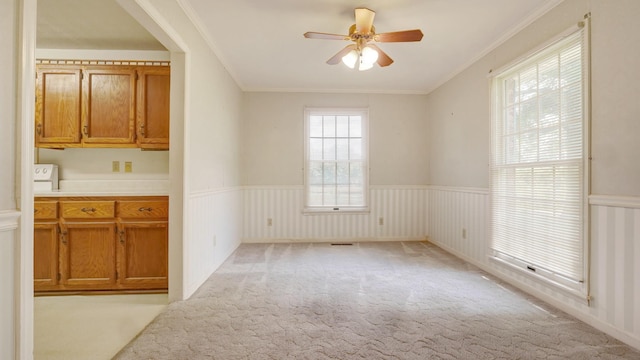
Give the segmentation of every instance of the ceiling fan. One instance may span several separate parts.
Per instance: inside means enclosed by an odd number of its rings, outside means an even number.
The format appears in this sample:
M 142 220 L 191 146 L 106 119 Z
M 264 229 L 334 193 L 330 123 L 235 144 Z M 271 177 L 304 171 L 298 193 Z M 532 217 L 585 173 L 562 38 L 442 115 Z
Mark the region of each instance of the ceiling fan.
M 337 64 L 342 60 L 343 63 L 352 69 L 357 67 L 360 70 L 367 70 L 373 67 L 375 62 L 382 67 L 391 65 L 394 61 L 388 55 L 377 46 L 373 42 L 411 42 L 420 41 L 424 34 L 418 29 L 376 34 L 373 22 L 375 16 L 375 12 L 367 8 L 355 8 L 355 23 L 349 28 L 349 35 L 343 35 L 314 32 L 307 32 L 304 34 L 305 38 L 317 39 L 340 40 L 348 40 L 353 42 L 353 44 L 348 45 L 327 61 L 328 64 L 333 65 Z

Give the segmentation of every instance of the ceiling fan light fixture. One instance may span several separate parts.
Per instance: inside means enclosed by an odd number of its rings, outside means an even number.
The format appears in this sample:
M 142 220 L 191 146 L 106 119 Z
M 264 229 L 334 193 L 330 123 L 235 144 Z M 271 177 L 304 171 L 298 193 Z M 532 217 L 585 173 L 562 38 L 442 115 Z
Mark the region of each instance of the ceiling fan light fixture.
M 346 54 L 346 55 L 342 57 L 342 62 L 351 69 L 354 69 L 359 59 L 359 56 L 356 50 L 351 50 L 351 51 Z
M 361 62 L 363 63 L 372 64 L 376 62 L 378 58 L 379 55 L 377 51 L 371 47 L 367 46 L 362 49 L 361 56 Z

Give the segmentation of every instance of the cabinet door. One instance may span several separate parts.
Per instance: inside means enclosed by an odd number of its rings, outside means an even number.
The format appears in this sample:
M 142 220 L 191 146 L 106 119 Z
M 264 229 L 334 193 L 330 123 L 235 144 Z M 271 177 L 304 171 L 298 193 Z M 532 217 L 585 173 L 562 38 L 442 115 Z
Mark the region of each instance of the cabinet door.
M 34 225 L 34 291 L 51 290 L 56 290 L 58 283 L 58 225 L 56 222 L 50 223 L 38 223 L 37 221 Z
M 40 65 L 37 69 L 36 94 L 35 143 L 37 147 L 59 147 L 80 146 L 81 102 L 82 85 L 80 68 L 66 67 L 53 67 Z
M 138 144 L 140 148 L 155 149 L 169 149 L 170 87 L 170 67 L 143 67 L 138 70 L 138 85 L 137 122 Z
M 116 261 L 115 257 L 116 231 L 116 226 L 114 222 L 66 222 L 61 225 L 60 262 L 61 274 L 61 283 L 66 290 L 76 288 L 86 290 L 111 289 L 115 288 L 116 280 Z
M 129 143 L 131 147 L 135 147 L 135 105 L 136 99 L 135 84 L 136 70 L 129 67 L 114 67 L 96 68 L 92 67 L 85 70 L 85 76 L 83 82 L 83 137 L 82 141 L 85 147 L 113 147 L 111 145 L 117 145 L 114 147 L 126 147 Z
M 119 231 L 118 270 L 119 276 L 119 282 L 122 288 L 149 289 L 167 289 L 168 259 L 168 231 L 167 222 L 140 222 L 136 223 L 121 223 Z

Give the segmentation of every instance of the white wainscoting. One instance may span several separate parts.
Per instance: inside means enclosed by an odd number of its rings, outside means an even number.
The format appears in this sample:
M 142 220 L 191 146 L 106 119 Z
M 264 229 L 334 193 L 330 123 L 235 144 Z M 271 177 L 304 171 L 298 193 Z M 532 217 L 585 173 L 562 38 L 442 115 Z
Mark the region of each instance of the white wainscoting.
M 231 254 L 240 244 L 241 213 L 240 209 L 241 203 L 241 188 L 226 188 L 202 192 L 193 193 L 188 197 L 185 232 L 187 239 L 184 243 L 184 260 L 186 265 L 185 278 L 185 291 L 186 297 L 191 296 L 197 289 Z
M 0 294 L 5 294 L 0 296 L 0 359 L 14 359 L 16 350 L 15 337 L 16 330 L 15 323 L 16 306 L 14 296 L 5 296 L 8 294 L 16 294 L 15 278 L 16 264 L 14 260 L 16 252 L 16 231 L 20 213 L 16 211 L 0 211 Z
M 640 347 L 640 205 L 638 198 L 626 198 L 625 207 L 605 205 L 621 199 L 607 199 L 603 197 L 598 197 L 606 201 L 604 205 L 591 199 L 591 245 L 592 293 L 594 305 L 591 310 L 591 314 L 599 320 L 633 337 L 637 341 L 635 346 Z
M 640 197 L 590 196 L 591 220 L 591 289 L 592 301 L 589 306 L 585 299 L 579 299 L 522 273 L 500 266 L 488 259 L 487 252 L 489 245 L 489 190 L 439 187 L 431 187 L 429 195 L 429 240 L 446 250 L 527 291 L 563 310 L 635 347 L 640 349 Z M 466 239 L 462 235 L 462 229 L 466 229 Z
M 370 212 L 354 214 L 303 214 L 303 186 L 280 187 L 254 186 L 244 188 L 243 197 L 243 217 L 242 236 L 243 242 L 347 241 L 424 240 L 428 232 L 428 186 L 371 186 L 370 191 Z M 383 224 L 379 225 L 382 217 Z

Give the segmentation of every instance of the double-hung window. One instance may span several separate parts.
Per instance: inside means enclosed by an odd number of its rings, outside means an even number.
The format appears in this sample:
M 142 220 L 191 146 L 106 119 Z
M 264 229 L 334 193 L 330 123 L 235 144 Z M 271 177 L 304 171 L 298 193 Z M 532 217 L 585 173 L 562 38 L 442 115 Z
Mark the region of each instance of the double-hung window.
M 584 27 L 567 33 L 548 46 L 496 75 L 493 80 L 494 106 L 492 129 L 491 192 L 491 256 L 499 261 L 544 278 L 559 286 L 579 294 L 584 291 L 585 271 L 586 216 L 587 172 L 587 114 L 588 70 Z
M 311 212 L 318 211 L 329 211 L 333 212 L 348 211 L 366 211 L 368 207 L 368 150 L 367 139 L 368 109 L 341 109 L 305 108 L 305 211 Z

